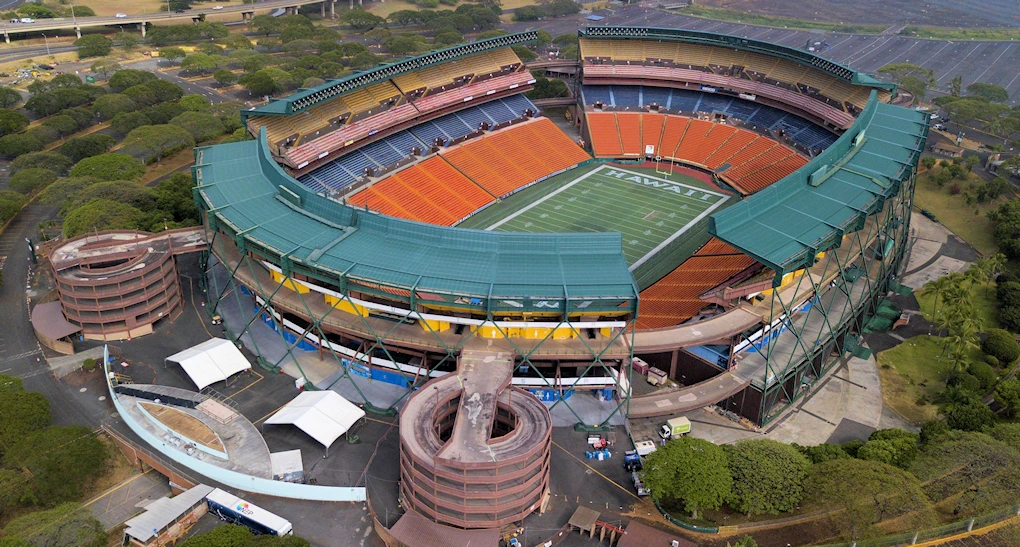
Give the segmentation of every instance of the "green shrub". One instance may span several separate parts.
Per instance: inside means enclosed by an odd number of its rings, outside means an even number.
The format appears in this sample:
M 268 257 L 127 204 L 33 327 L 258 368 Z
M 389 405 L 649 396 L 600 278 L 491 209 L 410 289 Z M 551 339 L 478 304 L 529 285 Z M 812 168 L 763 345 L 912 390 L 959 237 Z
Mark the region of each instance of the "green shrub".
M 985 362 L 989 365 L 993 367 L 997 367 L 1001 366 L 999 361 L 995 356 L 991 355 L 986 355 L 985 358 Z
M 1001 329 L 993 329 L 988 332 L 987 337 L 982 345 L 982 349 L 986 354 L 994 356 L 1003 366 L 1007 366 L 1013 363 L 1020 355 L 1020 347 L 1014 338 L 1008 331 Z
M 968 369 L 968 373 L 975 377 L 980 381 L 981 389 L 985 390 L 990 389 L 998 380 L 998 374 L 990 364 L 983 362 L 974 362 L 969 365 Z M 993 358 L 993 356 L 988 356 Z
M 951 376 L 947 384 L 949 386 L 954 386 L 959 387 L 969 392 L 978 392 L 981 388 L 981 381 L 973 375 L 967 372 L 961 372 Z
M 84 360 L 82 365 L 82 369 L 87 372 L 91 372 L 95 370 L 98 366 L 97 361 L 93 358 L 88 358 Z
M 932 420 L 925 423 L 922 427 L 920 433 L 920 440 L 922 444 L 929 444 L 946 435 L 951 431 L 951 428 L 944 422 L 937 420 Z
M 44 188 L 56 180 L 57 176 L 53 171 L 43 168 L 30 168 L 21 170 L 10 178 L 9 187 L 13 190 L 23 194 L 27 194 Z

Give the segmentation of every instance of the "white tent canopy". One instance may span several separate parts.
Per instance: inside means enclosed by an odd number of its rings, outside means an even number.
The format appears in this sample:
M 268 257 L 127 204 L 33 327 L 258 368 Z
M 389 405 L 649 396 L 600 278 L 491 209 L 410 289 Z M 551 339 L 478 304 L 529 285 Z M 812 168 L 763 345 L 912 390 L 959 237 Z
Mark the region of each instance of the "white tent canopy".
M 338 438 L 344 434 L 359 420 L 365 416 L 365 411 L 347 400 L 336 392 L 330 391 L 310 391 L 303 392 L 268 419 L 265 424 L 293 424 L 327 448 Z
M 213 338 L 207 341 L 175 354 L 164 360 L 180 364 L 185 371 L 200 390 L 216 382 L 225 380 L 236 373 L 252 368 L 250 364 L 237 347 L 229 341 L 221 338 Z

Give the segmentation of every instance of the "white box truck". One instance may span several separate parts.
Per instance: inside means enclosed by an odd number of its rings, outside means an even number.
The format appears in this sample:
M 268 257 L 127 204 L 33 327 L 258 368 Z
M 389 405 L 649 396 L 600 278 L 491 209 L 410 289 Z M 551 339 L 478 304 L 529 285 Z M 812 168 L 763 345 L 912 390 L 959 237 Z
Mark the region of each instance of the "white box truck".
M 669 420 L 661 426 L 659 433 L 660 437 L 666 440 L 684 435 L 691 431 L 691 424 L 688 418 L 684 417 L 677 417 Z

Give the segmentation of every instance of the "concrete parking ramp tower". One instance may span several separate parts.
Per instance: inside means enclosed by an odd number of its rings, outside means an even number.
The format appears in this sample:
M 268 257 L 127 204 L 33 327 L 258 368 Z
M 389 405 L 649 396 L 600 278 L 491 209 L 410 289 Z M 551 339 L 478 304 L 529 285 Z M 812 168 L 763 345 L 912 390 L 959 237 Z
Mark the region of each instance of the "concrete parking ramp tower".
M 492 528 L 519 521 L 539 507 L 548 486 L 552 423 L 549 412 L 539 400 L 528 392 L 510 385 L 514 361 L 512 353 L 464 350 L 459 357 L 457 372 L 430 381 L 410 397 L 400 416 L 401 496 L 405 505 L 431 520 L 459 528 Z

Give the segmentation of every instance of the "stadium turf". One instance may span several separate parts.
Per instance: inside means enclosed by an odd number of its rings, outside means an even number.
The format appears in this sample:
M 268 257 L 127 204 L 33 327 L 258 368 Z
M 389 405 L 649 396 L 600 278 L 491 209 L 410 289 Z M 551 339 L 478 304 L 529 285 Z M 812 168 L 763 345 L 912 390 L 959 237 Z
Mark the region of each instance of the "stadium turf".
M 716 210 L 728 204 L 730 197 L 708 189 L 692 178 L 674 173 L 668 180 L 659 176 L 618 167 L 600 165 L 586 172 L 574 171 L 572 177 L 562 177 L 541 183 L 490 207 L 461 223 L 460 227 L 504 231 L 535 232 L 620 232 L 623 236 L 624 255 L 633 270 Z

